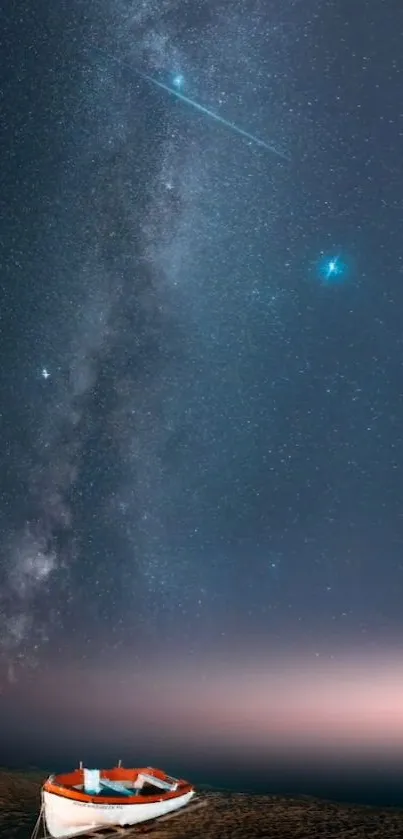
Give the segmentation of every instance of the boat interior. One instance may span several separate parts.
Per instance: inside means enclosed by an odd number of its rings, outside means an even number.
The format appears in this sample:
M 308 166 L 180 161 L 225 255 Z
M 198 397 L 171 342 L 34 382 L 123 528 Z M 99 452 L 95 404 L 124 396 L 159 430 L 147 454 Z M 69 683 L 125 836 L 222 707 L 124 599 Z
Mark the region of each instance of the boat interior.
M 50 783 L 96 797 L 121 798 L 137 796 L 145 797 L 150 796 L 163 795 L 175 791 L 180 783 L 177 779 L 171 778 L 159 770 L 154 770 L 149 767 L 145 769 L 124 769 L 120 767 L 116 769 L 105 770 L 81 768 L 67 775 L 54 776 L 49 779 Z

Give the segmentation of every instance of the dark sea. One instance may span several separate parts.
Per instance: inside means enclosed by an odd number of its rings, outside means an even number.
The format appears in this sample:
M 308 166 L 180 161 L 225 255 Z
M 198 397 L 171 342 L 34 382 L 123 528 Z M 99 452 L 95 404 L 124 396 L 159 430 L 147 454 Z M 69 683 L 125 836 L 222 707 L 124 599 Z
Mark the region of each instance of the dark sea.
M 283 774 L 268 771 L 266 775 L 261 773 L 229 772 L 216 776 L 211 772 L 209 778 L 199 778 L 196 769 L 193 775 L 194 782 L 203 788 L 218 789 L 256 794 L 268 794 L 291 797 L 310 797 L 342 803 L 366 805 L 380 807 L 403 808 L 403 778 L 395 775 L 380 776 L 376 773 L 346 777 L 341 773 L 337 776 L 325 776 L 307 772 L 305 775 L 287 773 Z

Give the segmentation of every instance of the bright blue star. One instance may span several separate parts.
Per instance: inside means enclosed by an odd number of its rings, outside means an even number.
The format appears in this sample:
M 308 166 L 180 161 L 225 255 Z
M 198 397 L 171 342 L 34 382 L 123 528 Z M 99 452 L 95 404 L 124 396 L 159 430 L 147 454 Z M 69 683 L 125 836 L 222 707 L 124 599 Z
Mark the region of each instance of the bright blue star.
M 179 73 L 174 76 L 172 81 L 173 87 L 177 90 L 181 90 L 184 86 L 184 76 L 180 73 Z
M 338 273 L 339 272 L 338 261 L 333 259 L 329 261 L 328 266 L 328 276 L 330 276 Z
M 346 273 L 346 265 L 341 261 L 339 255 L 333 256 L 322 261 L 320 265 L 320 273 L 323 281 L 329 284 L 335 284 L 343 281 Z
M 41 375 L 44 380 L 46 380 L 51 377 L 49 376 L 51 375 L 49 371 L 45 366 L 41 371 Z

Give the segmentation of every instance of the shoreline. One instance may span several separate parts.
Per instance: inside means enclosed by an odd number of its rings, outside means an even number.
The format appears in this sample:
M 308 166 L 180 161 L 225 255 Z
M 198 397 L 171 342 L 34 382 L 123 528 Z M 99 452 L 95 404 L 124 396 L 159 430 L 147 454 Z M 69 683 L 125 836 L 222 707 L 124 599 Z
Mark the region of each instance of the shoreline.
M 145 834 L 151 839 L 244 839 L 300 839 L 331 836 L 340 839 L 362 839 L 365 835 L 375 839 L 400 839 L 403 835 L 403 809 L 330 801 L 307 795 L 296 796 L 263 794 L 228 790 L 206 789 L 206 784 L 196 785 L 198 799 L 206 805 L 198 808 L 180 811 L 168 820 L 145 823 L 134 828 L 126 828 L 122 835 L 132 839 L 140 834 Z M 43 772 L 32 769 L 27 772 L 0 770 L 0 839 L 29 839 L 39 810 L 41 784 L 44 778 Z

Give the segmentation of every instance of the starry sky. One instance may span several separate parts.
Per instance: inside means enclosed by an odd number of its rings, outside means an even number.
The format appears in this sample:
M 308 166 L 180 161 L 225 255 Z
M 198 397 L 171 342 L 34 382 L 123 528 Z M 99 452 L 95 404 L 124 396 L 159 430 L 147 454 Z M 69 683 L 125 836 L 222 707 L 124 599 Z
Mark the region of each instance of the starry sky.
M 0 349 L 0 491 L 0 733 L 12 744 L 22 737 L 33 762 L 39 742 L 91 753 L 144 750 L 145 756 L 180 753 L 183 763 L 212 749 L 229 759 L 242 755 L 263 765 L 275 758 L 349 759 L 375 754 L 393 762 L 403 752 L 403 616 L 403 336 L 402 155 L 403 151 L 402 56 L 403 12 L 393 0 L 362 0 L 356 9 L 349 0 L 200 0 L 197 5 L 189 0 L 105 0 L 97 5 L 77 0 L 51 8 L 41 2 L 6 8 L 1 34 Z

